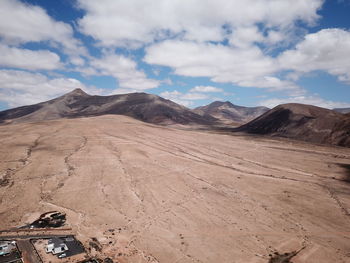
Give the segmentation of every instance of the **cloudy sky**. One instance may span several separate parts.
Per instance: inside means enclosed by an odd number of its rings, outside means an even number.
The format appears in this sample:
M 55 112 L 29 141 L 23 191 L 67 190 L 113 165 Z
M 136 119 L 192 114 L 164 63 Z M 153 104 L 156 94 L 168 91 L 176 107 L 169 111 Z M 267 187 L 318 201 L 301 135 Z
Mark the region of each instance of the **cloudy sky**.
M 236 104 L 248 106 L 262 105 L 272 107 L 280 103 L 295 102 L 316 105 L 329 108 L 340 107 L 350 107 L 350 0 L 141 0 L 61 0 L 57 1 L 37 0 L 0 0 L 0 110 L 44 101 L 68 92 L 76 88 L 81 88 L 91 94 L 107 95 L 134 92 L 153 93 L 190 107 L 207 104 L 215 100 L 228 100 Z

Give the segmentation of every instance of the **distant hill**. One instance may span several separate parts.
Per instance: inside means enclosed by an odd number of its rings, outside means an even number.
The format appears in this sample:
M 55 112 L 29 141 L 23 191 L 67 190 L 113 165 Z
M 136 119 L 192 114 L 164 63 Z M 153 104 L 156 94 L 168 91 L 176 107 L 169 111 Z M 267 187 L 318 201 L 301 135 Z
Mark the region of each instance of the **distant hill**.
M 217 120 L 210 116 L 204 117 L 193 112 L 189 109 L 183 106 L 177 104 L 169 100 L 164 99 L 158 96 L 144 93 L 133 93 L 120 95 L 106 96 L 92 96 L 79 89 L 73 91 L 55 99 L 30 106 L 25 106 L 7 110 L 0 112 L 0 122 L 5 123 L 12 123 L 48 120 L 63 118 L 70 118 L 96 116 L 108 114 L 117 114 L 129 116 L 146 122 L 158 124 L 191 124 L 210 125 L 214 124 Z
M 235 105 L 228 101 L 224 102 L 216 101 L 208 105 L 200 107 L 194 109 L 194 112 L 203 116 L 205 115 L 209 115 L 218 119 L 226 123 L 236 123 L 240 124 L 245 123 L 254 119 L 269 110 L 269 108 L 263 107 L 247 107 L 239 106 Z
M 331 144 L 336 145 L 350 147 L 350 114 L 342 114 L 335 111 L 309 105 L 297 104 L 284 104 L 276 107 L 254 120 L 234 130 L 250 133 L 285 137 L 294 139 L 298 139 L 310 142 Z
M 350 113 L 350 108 L 334 108 L 333 110 L 338 112 L 340 113 L 347 114 L 345 113 Z

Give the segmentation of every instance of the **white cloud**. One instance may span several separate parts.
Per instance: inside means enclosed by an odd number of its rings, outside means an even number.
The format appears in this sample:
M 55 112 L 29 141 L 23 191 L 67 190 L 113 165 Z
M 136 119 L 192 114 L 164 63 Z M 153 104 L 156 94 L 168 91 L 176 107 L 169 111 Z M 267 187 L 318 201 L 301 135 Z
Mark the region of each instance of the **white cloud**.
M 347 58 L 350 53 L 350 32 L 342 29 L 325 29 L 313 34 L 308 34 L 294 49 L 285 51 L 276 58 L 271 57 L 265 54 L 256 46 L 250 44 L 255 39 L 259 39 L 258 30 L 253 28 L 249 34 L 241 36 L 244 40 L 237 41 L 241 43 L 235 47 L 209 43 L 198 43 L 189 41 L 175 40 L 164 41 L 150 46 L 146 50 L 145 62 L 152 64 L 167 66 L 173 69 L 175 74 L 180 75 L 194 77 L 208 77 L 215 82 L 229 82 L 242 87 L 250 87 L 265 88 L 269 90 L 286 92 L 290 95 L 298 96 L 302 95 L 306 92 L 295 83 L 303 73 L 321 70 L 338 77 L 340 81 L 350 83 L 350 60 Z M 286 70 L 291 72 L 283 79 L 277 77 L 277 74 Z M 271 38 L 279 38 L 277 35 Z
M 118 80 L 119 84 L 119 88 L 122 88 L 124 92 L 124 90 L 130 90 L 130 92 L 133 90 L 141 91 L 158 87 L 159 81 L 152 79 L 148 79 L 145 73 L 137 69 L 137 63 L 131 59 L 122 55 L 112 54 L 106 54 L 100 59 L 95 58 L 91 59 L 90 64 L 95 70 L 94 74 L 99 75 L 113 76 Z
M 160 94 L 160 96 L 166 99 L 168 99 L 174 102 L 184 106 L 189 107 L 192 105 L 193 105 L 193 101 L 187 100 L 182 98 L 184 94 L 175 90 L 173 91 L 165 91 Z
M 271 108 L 272 108 L 280 104 L 291 103 L 295 103 L 308 104 L 330 109 L 337 108 L 341 108 L 350 107 L 350 103 L 339 102 L 326 100 L 317 95 L 313 95 L 309 96 L 297 96 L 285 98 L 274 98 L 265 100 L 260 102 L 259 105 L 264 106 Z
M 239 47 L 244 47 L 253 44 L 253 43 L 262 42 L 264 41 L 264 37 L 262 33 L 259 30 L 257 26 L 250 26 L 248 27 L 239 27 L 235 29 L 232 35 L 229 40 L 231 45 L 233 45 Z
M 56 54 L 52 52 L 44 50 L 34 51 L 26 49 L 22 49 L 13 47 L 9 47 L 0 43 L 0 66 L 17 68 L 33 70 L 51 70 L 60 68 L 62 66 L 60 62 L 60 57 Z
M 294 70 L 294 66 L 284 62 L 266 54 L 272 49 L 296 42 L 304 32 L 298 25 L 303 24 L 314 25 L 319 17 L 317 12 L 322 6 L 324 0 L 248 0 L 205 0 L 146 0 L 142 1 L 134 0 L 104 0 L 100 1 L 88 0 L 78 0 L 78 6 L 86 12 L 83 18 L 77 22 L 82 33 L 92 36 L 102 47 L 124 47 L 131 49 L 146 46 L 144 61 L 150 64 L 170 67 L 174 74 L 191 77 L 209 77 L 213 82 L 228 83 L 243 87 L 254 87 L 277 91 L 282 91 L 295 95 L 302 95 L 305 91 L 295 84 L 295 79 L 277 77 L 284 70 Z M 342 74 L 338 74 L 341 80 L 350 80 L 349 76 Z M 228 45 L 219 44 L 227 40 Z
M 212 99 L 209 95 L 197 92 L 192 92 L 190 89 L 190 91 L 186 93 L 182 93 L 176 90 L 172 90 L 174 91 L 166 91 L 161 93 L 160 96 L 173 101 L 177 103 L 188 107 L 192 105 L 193 105 L 195 100 L 204 100 L 208 99 L 212 100 L 213 98 Z
M 43 74 L 26 72 L 17 70 L 0 70 L 0 101 L 7 103 L 10 107 L 14 107 L 37 103 L 51 99 L 71 91 L 74 89 L 79 88 L 83 89 L 89 93 L 100 93 L 101 91 L 92 87 L 87 87 L 78 80 L 71 78 L 49 78 Z
M 230 33 L 226 28 L 252 27 L 258 23 L 268 29 L 280 30 L 294 25 L 297 20 L 312 24 L 318 19 L 317 10 L 322 6 L 323 0 L 244 0 L 205 0 L 142 0 L 102 0 L 98 1 L 92 0 L 78 0 L 79 6 L 87 13 L 79 22 L 80 30 L 84 33 L 93 37 L 102 45 L 110 46 L 138 47 L 144 44 L 173 37 L 180 37 L 187 40 L 200 41 L 223 41 Z
M 144 61 L 153 65 L 154 74 L 161 76 L 166 71 L 162 71 L 154 65 L 171 67 L 174 74 L 190 77 L 208 77 L 212 82 L 229 83 L 243 87 L 254 87 L 286 92 L 290 97 L 286 99 L 270 99 L 263 102 L 270 105 L 285 102 L 309 103 L 325 107 L 346 107 L 344 103 L 327 101 L 315 95 L 307 96 L 304 90 L 294 83 L 305 73 L 321 70 L 338 77 L 340 81 L 350 83 L 350 32 L 342 29 L 326 29 L 307 35 L 293 48 L 276 57 L 268 55 L 271 50 L 292 43 L 296 43 L 305 32 L 296 25 L 314 24 L 318 18 L 317 12 L 323 4 L 324 0 L 189 0 L 99 0 L 78 0 L 78 6 L 85 11 L 85 15 L 78 22 L 78 29 L 83 33 L 96 39 L 103 55 L 100 59 L 91 57 L 78 39 L 74 38 L 73 29 L 69 24 L 57 21 L 50 17 L 43 8 L 15 0 L 0 0 L 0 66 L 5 67 L 32 70 L 46 70 L 63 69 L 59 55 L 47 50 L 32 50 L 21 48 L 22 44 L 36 42 L 49 45 L 60 50 L 69 56 L 69 62 L 76 66 L 80 73 L 90 76 L 113 76 L 120 85 L 111 93 L 124 93 L 154 89 L 162 84 L 173 85 L 171 79 L 157 80 L 148 78 L 144 71 L 138 67 L 137 62 L 126 56 L 107 52 L 116 47 L 124 47 L 128 50 L 146 46 Z M 55 77 L 48 78 L 44 75 L 12 70 L 1 70 L 0 89 L 1 99 L 17 106 L 25 103 L 34 103 L 66 92 L 76 87 L 86 87 L 75 79 Z M 160 94 L 187 106 L 193 105 L 194 100 L 212 99 L 209 94 L 213 92 L 222 92 L 226 95 L 222 89 L 210 86 L 196 86 L 186 93 L 175 91 Z
M 173 68 L 175 74 L 192 77 L 210 77 L 213 82 L 229 82 L 244 87 L 251 87 L 264 88 L 272 90 L 280 90 L 289 91 L 295 93 L 302 93 L 302 89 L 290 81 L 277 78 L 273 74 L 280 70 L 279 66 L 273 58 L 264 55 L 258 47 L 254 46 L 243 48 L 236 48 L 222 45 L 218 45 L 206 43 L 196 43 L 187 41 L 170 40 L 150 46 L 146 50 L 146 55 L 144 59 L 147 63 L 167 66 Z
M 188 42 L 188 41 L 169 40 L 164 42 L 150 46 L 146 50 L 145 62 L 159 65 L 168 66 L 174 69 L 176 74 L 187 76 L 202 77 L 212 77 L 216 81 L 221 82 L 232 81 L 237 82 L 243 79 L 247 76 L 253 77 L 268 74 L 274 71 L 276 67 L 271 59 L 264 56 L 258 47 L 254 47 L 247 49 L 242 49 L 232 48 L 227 46 L 203 43 Z
M 65 23 L 53 20 L 46 12 L 43 8 L 23 3 L 17 0 L 0 0 L 0 38 L 5 44 L 17 45 L 30 42 L 41 42 L 45 41 L 49 43 L 53 46 L 64 50 L 64 52 L 73 57 L 86 54 L 86 50 L 78 40 L 73 37 L 73 31 L 70 25 Z
M 350 32 L 342 29 L 324 29 L 316 33 L 306 35 L 304 40 L 297 44 L 296 48 L 292 50 L 288 50 L 279 56 L 278 60 L 282 69 L 291 69 L 297 72 L 302 73 L 320 70 L 328 72 L 330 74 L 337 76 L 340 81 L 350 82 L 350 61 L 349 57 L 350 51 Z
M 192 92 L 205 92 L 203 93 L 212 92 L 223 92 L 223 89 L 211 86 L 197 86 L 193 88 L 189 91 Z
M 198 93 L 188 92 L 190 93 L 186 93 L 181 96 L 182 99 L 187 100 L 202 100 L 207 99 L 210 97 L 207 95 L 202 93 Z
M 126 89 L 122 88 L 119 88 L 112 90 L 105 95 L 108 95 L 123 94 L 133 93 L 138 92 L 142 92 L 142 91 L 134 89 Z
M 270 44 L 277 43 L 282 41 L 288 38 L 288 32 L 285 32 L 273 30 L 269 30 L 266 37 L 264 38 L 264 42 Z
M 162 80 L 161 81 L 162 84 L 166 84 L 166 85 L 170 86 L 174 85 L 173 81 L 169 78 L 166 78 Z

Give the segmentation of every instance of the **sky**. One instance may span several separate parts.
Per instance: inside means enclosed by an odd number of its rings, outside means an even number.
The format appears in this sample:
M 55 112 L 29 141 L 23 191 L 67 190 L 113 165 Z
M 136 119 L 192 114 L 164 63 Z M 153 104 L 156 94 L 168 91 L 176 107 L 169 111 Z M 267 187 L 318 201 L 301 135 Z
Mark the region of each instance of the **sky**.
M 106 95 L 142 92 L 156 94 L 191 108 L 208 104 L 213 101 L 230 101 L 236 105 L 273 107 L 279 104 L 292 102 L 310 104 L 327 108 L 350 107 L 350 0 L 143 0 L 0 0 L 0 110 L 42 102 L 59 96 L 79 87 L 91 95 Z

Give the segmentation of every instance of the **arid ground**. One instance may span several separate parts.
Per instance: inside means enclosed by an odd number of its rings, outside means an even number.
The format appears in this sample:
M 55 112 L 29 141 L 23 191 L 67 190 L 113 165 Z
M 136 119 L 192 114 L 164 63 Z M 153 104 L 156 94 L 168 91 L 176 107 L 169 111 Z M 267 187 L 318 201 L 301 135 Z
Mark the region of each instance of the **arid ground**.
M 78 237 L 87 247 L 95 242 L 95 247 L 101 246 L 103 250 L 91 253 L 104 257 L 111 257 L 116 262 L 146 262 L 179 263 L 191 262 L 268 263 L 270 254 L 301 251 L 291 260 L 295 263 L 321 263 L 350 262 L 350 148 L 321 146 L 286 140 L 175 129 L 148 124 L 123 116 L 107 116 L 49 121 L 0 126 L 0 229 L 23 225 L 35 219 L 41 213 L 53 210 L 67 212 L 67 222 L 76 232 Z

